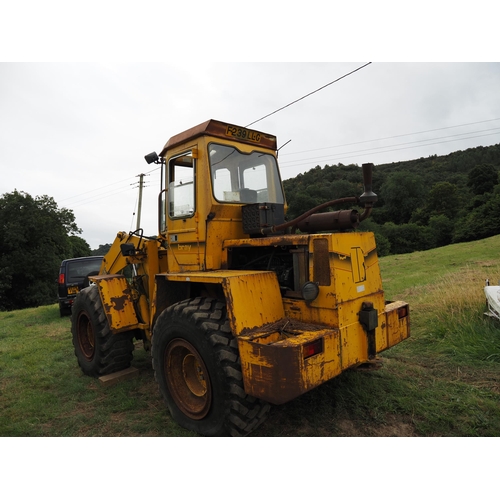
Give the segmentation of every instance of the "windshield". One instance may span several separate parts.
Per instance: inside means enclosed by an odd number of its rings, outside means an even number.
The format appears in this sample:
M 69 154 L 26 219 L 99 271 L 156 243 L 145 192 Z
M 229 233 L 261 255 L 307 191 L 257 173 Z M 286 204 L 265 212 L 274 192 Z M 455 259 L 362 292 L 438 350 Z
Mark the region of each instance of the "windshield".
M 274 156 L 260 152 L 254 152 L 246 154 L 241 152 L 234 147 L 212 143 L 208 146 L 214 197 L 220 202 L 227 203 L 257 203 L 266 202 L 284 204 L 284 199 L 276 160 Z
M 98 272 L 100 269 L 102 261 L 102 258 L 97 258 L 95 259 L 81 260 L 77 260 L 68 262 L 67 279 L 68 281 L 81 279 L 87 276 L 91 273 Z

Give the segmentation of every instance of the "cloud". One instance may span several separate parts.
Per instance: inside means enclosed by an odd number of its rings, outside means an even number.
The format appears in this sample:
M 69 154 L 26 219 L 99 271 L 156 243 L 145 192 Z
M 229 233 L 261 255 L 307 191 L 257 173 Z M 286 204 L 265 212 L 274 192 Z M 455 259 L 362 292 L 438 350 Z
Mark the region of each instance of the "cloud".
M 144 160 L 144 155 L 154 150 L 159 152 L 170 137 L 205 120 L 213 118 L 244 126 L 333 81 L 365 63 L 194 63 L 190 62 L 125 64 L 81 63 L 6 63 L 0 64 L 0 113 L 2 193 L 18 189 L 34 195 L 48 194 L 60 205 L 73 209 L 84 237 L 93 248 L 113 240 L 117 231 L 135 228 L 133 216 L 137 202 L 137 175 L 153 170 Z M 291 140 L 279 153 L 283 178 L 292 177 L 317 165 L 367 162 L 382 163 L 415 158 L 499 142 L 500 121 L 486 121 L 500 118 L 500 65 L 495 63 L 375 63 L 254 124 L 252 128 L 277 135 L 280 146 Z M 146 234 L 156 234 L 159 170 L 147 177 L 148 186 L 144 191 L 143 218 Z M 430 143 L 417 143 L 424 139 Z

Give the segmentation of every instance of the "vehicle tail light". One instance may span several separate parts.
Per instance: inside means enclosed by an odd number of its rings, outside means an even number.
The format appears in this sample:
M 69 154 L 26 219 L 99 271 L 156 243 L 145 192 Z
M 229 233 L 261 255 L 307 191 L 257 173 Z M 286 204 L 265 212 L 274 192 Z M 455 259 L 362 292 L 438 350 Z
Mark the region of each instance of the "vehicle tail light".
M 304 359 L 306 359 L 310 357 L 320 353 L 323 352 L 323 339 L 321 338 L 314 341 L 308 343 L 303 345 L 303 355 Z
M 406 305 L 404 306 L 399 308 L 398 311 L 398 315 L 399 319 L 401 319 L 407 316 L 408 316 L 408 306 Z
M 59 274 L 59 278 L 58 283 L 62 285 L 63 284 L 64 284 L 65 277 L 64 273 L 60 273 L 62 274 Z

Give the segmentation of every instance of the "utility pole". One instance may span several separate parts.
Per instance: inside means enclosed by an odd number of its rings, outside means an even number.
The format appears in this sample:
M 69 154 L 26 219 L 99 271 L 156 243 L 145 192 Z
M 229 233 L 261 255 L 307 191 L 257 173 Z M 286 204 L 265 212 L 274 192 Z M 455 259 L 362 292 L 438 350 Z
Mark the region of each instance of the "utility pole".
M 142 204 L 142 194 L 144 185 L 143 180 L 143 179 L 146 174 L 141 173 L 137 176 L 140 178 L 139 183 L 139 198 L 138 203 L 137 222 L 136 229 L 140 229 L 141 216 Z

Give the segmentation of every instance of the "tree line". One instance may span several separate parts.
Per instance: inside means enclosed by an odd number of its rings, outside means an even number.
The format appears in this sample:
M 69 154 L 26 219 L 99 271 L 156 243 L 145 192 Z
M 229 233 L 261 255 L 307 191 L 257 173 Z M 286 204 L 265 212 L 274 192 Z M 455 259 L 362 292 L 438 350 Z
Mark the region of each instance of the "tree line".
M 373 171 L 373 191 L 379 196 L 370 218 L 361 223 L 360 229 L 375 232 L 379 255 L 398 254 L 428 249 L 459 242 L 478 240 L 500 233 L 500 186 L 499 181 L 500 159 L 500 144 L 494 146 L 473 148 L 440 156 L 433 156 L 408 161 L 376 165 Z M 346 165 L 340 164 L 318 166 L 305 173 L 284 181 L 285 191 L 289 208 L 287 214 L 288 221 L 320 204 L 333 199 L 359 195 L 363 192 L 362 174 L 359 166 L 354 164 Z
M 428 249 L 457 242 L 478 240 L 500 233 L 500 186 L 499 181 L 500 145 L 473 148 L 443 156 L 437 156 L 375 166 L 373 173 L 373 191 L 379 196 L 371 217 L 361 223 L 360 230 L 374 231 L 379 255 L 396 254 Z M 54 303 L 57 297 L 56 281 L 61 260 L 92 255 L 104 255 L 111 244 L 104 244 L 94 251 L 80 235 L 82 231 L 77 225 L 72 210 L 59 208 L 53 198 L 46 196 L 33 197 L 27 193 L 15 190 L 0 197 L 0 310 L 18 309 Z M 288 206 L 287 219 L 291 220 L 319 204 L 335 199 L 359 195 L 364 191 L 360 166 L 354 164 L 346 165 L 340 164 L 319 166 L 284 182 Z
M 79 236 L 81 229 L 77 226 L 73 212 L 65 208 L 59 208 L 53 198 L 45 195 L 33 197 L 27 193 L 15 190 L 0 197 L 0 310 L 19 309 L 53 303 L 57 300 L 56 280 L 62 259 L 90 255 L 91 249 L 85 240 Z

